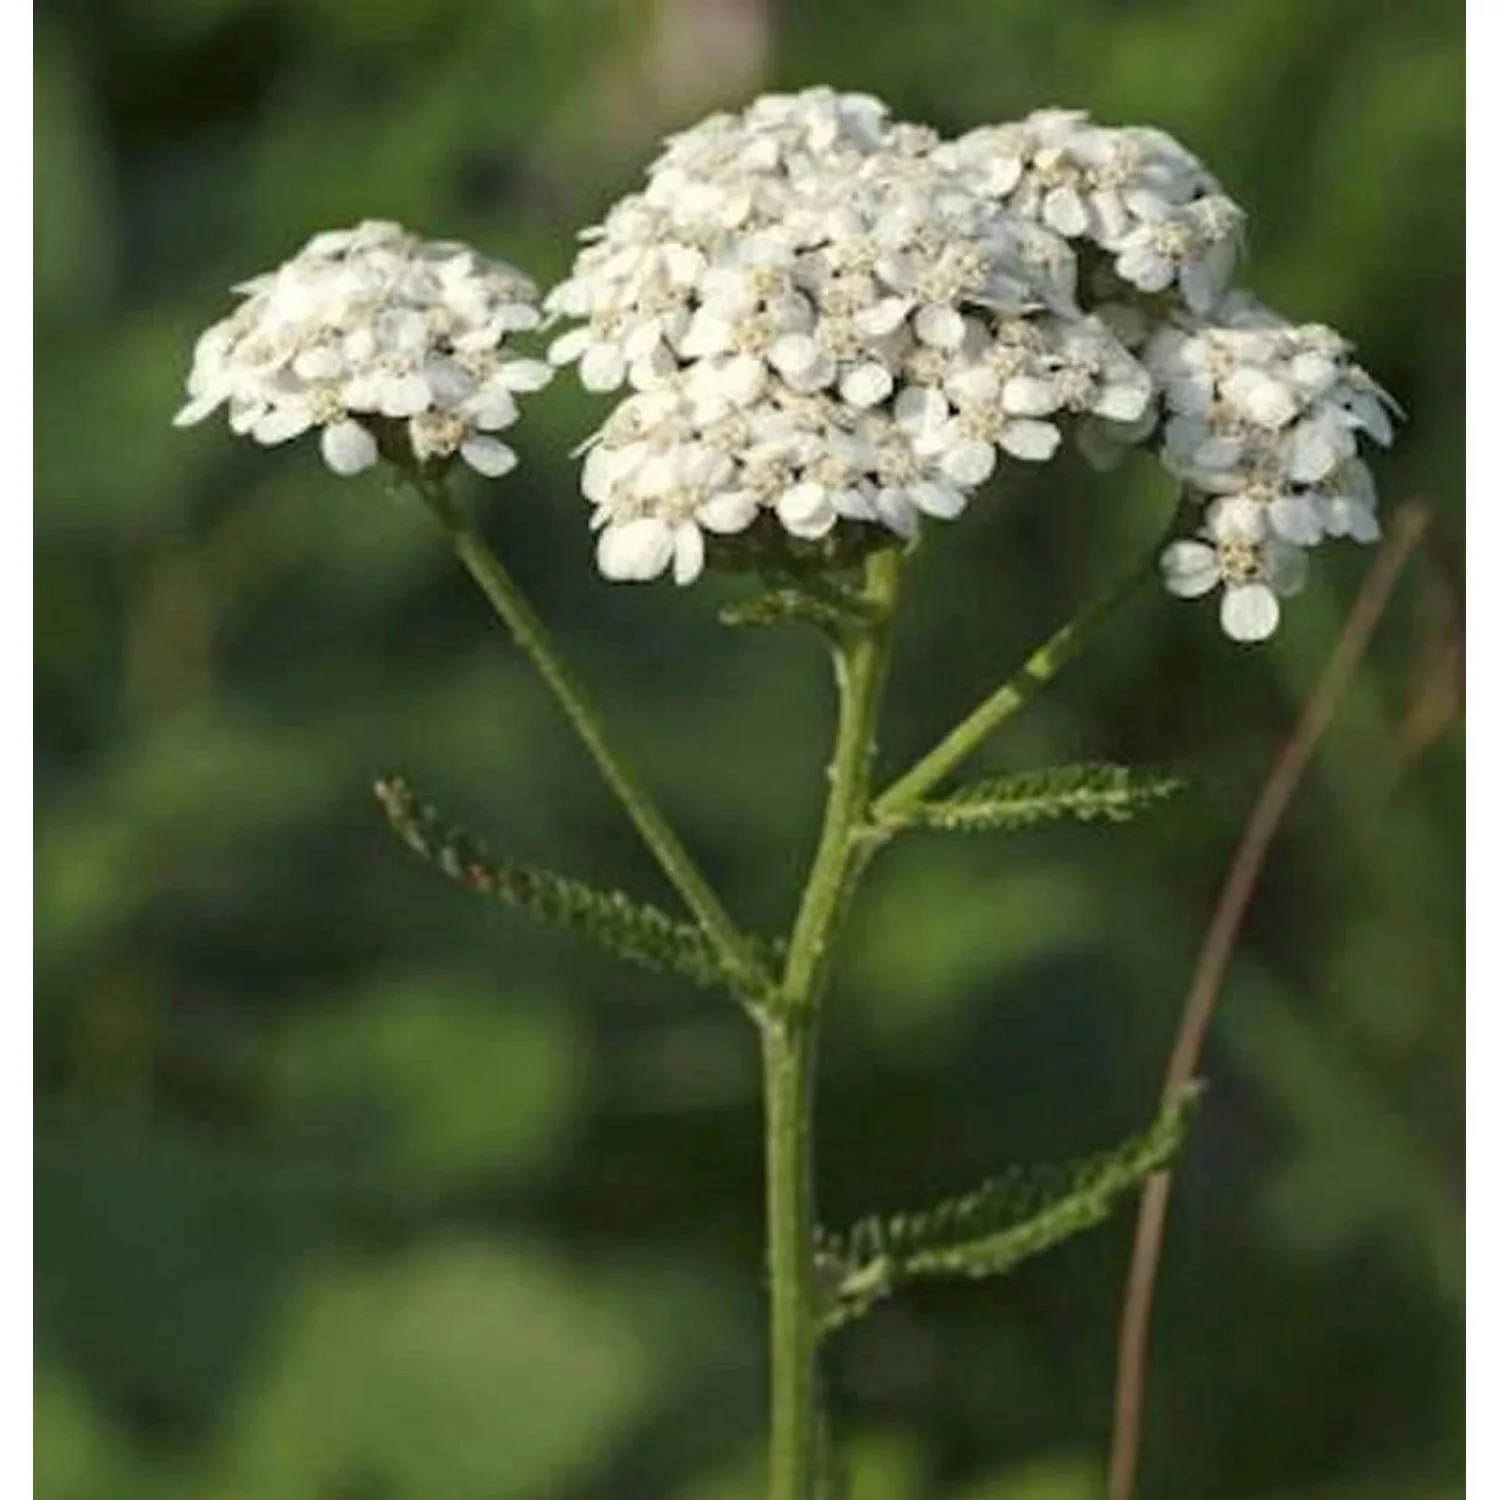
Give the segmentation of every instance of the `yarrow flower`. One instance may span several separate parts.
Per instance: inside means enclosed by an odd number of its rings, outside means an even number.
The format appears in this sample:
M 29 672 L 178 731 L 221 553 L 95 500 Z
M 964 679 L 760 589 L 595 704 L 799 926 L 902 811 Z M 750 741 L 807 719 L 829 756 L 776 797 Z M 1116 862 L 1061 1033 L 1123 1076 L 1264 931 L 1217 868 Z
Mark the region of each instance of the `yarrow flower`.
M 497 435 L 517 420 L 516 394 L 544 386 L 556 365 L 574 365 L 586 390 L 615 396 L 614 408 L 580 450 L 600 572 L 613 581 L 696 580 L 710 564 L 840 564 L 963 514 L 978 489 L 1009 465 L 1048 462 L 1068 439 L 1101 467 L 1144 445 L 1181 485 L 1192 534 L 1169 543 L 1160 561 L 1165 587 L 1184 598 L 1220 591 L 1222 628 L 1239 641 L 1266 638 L 1305 577 L 1308 550 L 1334 538 L 1369 543 L 1380 537 L 1375 486 L 1360 440 L 1389 445 L 1396 403 L 1354 362 L 1350 344 L 1321 324 L 1294 325 L 1230 283 L 1243 249 L 1245 214 L 1195 156 L 1158 128 L 1101 126 L 1079 110 L 1049 109 L 944 142 L 934 130 L 894 120 L 878 98 L 818 88 L 763 97 L 669 137 L 644 182 L 586 231 L 571 273 L 542 300 L 526 276 L 459 243 L 425 241 L 384 220 L 318 235 L 281 268 L 240 285 L 241 305 L 199 339 L 178 424 L 193 424 L 226 405 L 231 429 L 271 445 L 317 428 L 324 460 L 338 474 L 360 473 L 383 456 L 416 468 L 460 460 L 485 476 L 507 473 L 516 455 Z M 514 355 L 506 337 L 560 321 L 544 362 Z
M 1245 215 L 1197 159 L 1164 131 L 1149 127 L 1106 127 L 1091 121 L 1084 111 L 1045 108 L 1017 123 L 979 128 L 940 148 L 939 155 L 968 176 L 993 200 L 1075 242 L 1096 246 L 1107 254 L 1118 279 L 1141 292 L 1153 294 L 1175 289 L 1190 312 L 1206 314 L 1226 290 L 1240 252 Z
M 1380 537 L 1373 475 L 1357 453 L 1361 434 L 1382 446 L 1392 441 L 1394 400 L 1349 358 L 1349 344 L 1323 325 L 1292 325 L 1242 294 L 1219 309 L 1224 322 L 1160 328 L 1147 344 L 1143 358 L 1159 384 L 1166 419 L 1161 438 L 1161 461 L 1183 481 L 1186 497 L 1203 506 L 1203 536 L 1218 549 L 1226 589 L 1222 617 L 1227 633 L 1245 641 L 1272 633 L 1279 617 L 1273 598 L 1295 590 L 1277 583 L 1305 573 L 1305 551 L 1333 537 L 1371 544 Z M 1213 585 L 1186 587 L 1183 560 L 1198 543 L 1179 543 L 1163 559 L 1164 574 L 1173 593 L 1202 593 Z M 1264 587 L 1255 608 L 1229 602 L 1235 587 Z M 1189 572 L 1194 585 L 1209 576 L 1201 567 Z
M 1292 325 L 1229 284 L 1243 247 L 1244 214 L 1197 158 L 1158 128 L 1100 126 L 1081 111 L 1052 109 L 945 141 L 927 128 L 896 122 L 873 97 L 815 89 L 760 98 L 739 114 L 720 113 L 669 139 L 641 191 L 627 195 L 591 230 L 569 276 L 544 299 L 549 321 L 573 320 L 548 349 L 554 364 L 575 364 L 587 390 L 619 394 L 614 410 L 585 445 L 582 491 L 592 506 L 599 568 L 608 579 L 693 581 L 717 555 L 730 560 L 742 535 L 781 549 L 915 536 L 922 520 L 953 520 L 1004 462 L 1047 462 L 1069 434 L 1098 463 L 1145 443 L 1183 486 L 1196 534 L 1169 545 L 1161 563 L 1168 590 L 1187 597 L 1222 588 L 1221 624 L 1237 640 L 1263 639 L 1305 576 L 1306 550 L 1329 538 L 1376 539 L 1375 487 L 1357 440 L 1390 441 L 1392 401 L 1349 358 L 1349 346 L 1327 328 Z
M 595 507 L 599 568 L 610 579 L 697 578 L 705 563 L 708 537 L 731 537 L 757 527 L 806 544 L 837 534 L 914 536 L 922 518 L 953 519 L 1005 456 L 1035 463 L 1051 457 L 1062 439 L 1057 420 L 1076 411 L 1138 419 L 1152 398 L 1150 377 L 1102 321 L 1084 319 L 1075 302 L 1076 260 L 1061 234 L 1000 208 L 939 157 L 935 133 L 892 122 L 879 100 L 821 89 L 759 99 L 741 115 L 716 115 L 669 141 L 641 192 L 626 196 L 586 238 L 571 275 L 545 299 L 551 316 L 584 320 L 552 343 L 551 359 L 576 364 L 587 389 L 629 392 L 590 443 L 583 492 Z
M 230 316 L 207 330 L 197 342 L 187 385 L 189 400 L 174 417 L 178 426 L 197 423 L 227 404 L 230 428 L 265 444 L 277 444 L 318 428 L 323 459 L 336 474 L 353 475 L 373 466 L 383 452 L 405 463 L 442 464 L 456 457 L 481 474 L 496 477 L 515 467 L 516 455 L 497 435 L 517 419 L 516 393 L 537 390 L 551 378 L 550 365 L 503 351 L 506 335 L 538 326 L 537 289 L 522 273 L 454 241 L 423 241 L 394 223 L 371 220 L 349 229 L 319 233 L 283 266 L 234 288 L 244 299 Z

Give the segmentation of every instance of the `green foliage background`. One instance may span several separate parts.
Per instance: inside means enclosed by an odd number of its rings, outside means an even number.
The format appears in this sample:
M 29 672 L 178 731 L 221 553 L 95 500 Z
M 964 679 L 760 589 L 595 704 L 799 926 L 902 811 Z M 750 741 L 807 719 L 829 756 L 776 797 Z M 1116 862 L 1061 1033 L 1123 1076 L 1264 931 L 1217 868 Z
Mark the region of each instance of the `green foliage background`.
M 1461 612 L 1462 16 L 1449 0 L 782 0 L 58 0 L 36 18 L 37 1493 L 41 1500 L 750 1500 L 762 1417 L 759 1153 L 753 1037 L 732 1004 L 613 963 L 445 884 L 392 840 L 369 793 L 375 776 L 403 772 L 510 857 L 665 895 L 600 785 L 422 517 L 372 483 L 332 480 L 309 451 L 252 452 L 219 428 L 169 429 L 192 336 L 228 308 L 227 284 L 280 260 L 315 229 L 374 214 L 473 241 L 555 277 L 583 225 L 634 178 L 662 130 L 763 88 L 824 81 L 871 91 L 949 131 L 1056 102 L 1166 126 L 1203 155 L 1252 215 L 1252 285 L 1289 313 L 1344 329 L 1412 415 L 1380 478 L 1389 501 L 1420 489 L 1438 504 L 1442 546 L 1414 569 L 1287 825 L 1228 984 L 1168 1237 L 1141 1495 L 1149 1500 L 1446 1500 L 1461 1493 L 1462 746 L 1442 713 Z M 1099 757 L 1193 766 L 1201 789 L 1129 828 L 1053 826 L 1004 838 L 913 835 L 875 873 L 837 987 L 822 1084 L 823 1202 L 831 1222 L 941 1196 L 1013 1162 L 1098 1150 L 1148 1118 L 1196 945 L 1253 791 L 1338 629 L 1369 556 L 1330 548 L 1270 649 L 1236 649 L 1201 609 L 1160 598 L 1141 605 L 992 751 L 985 772 Z M 566 379 L 526 408 L 523 468 L 481 500 L 503 553 L 554 622 L 739 912 L 766 931 L 782 923 L 810 837 L 830 695 L 810 641 L 714 623 L 734 585 L 613 589 L 596 578 L 567 452 L 596 413 Z M 829 1374 L 859 1500 L 1088 1500 L 1099 1493 L 1127 1224 L 1121 1220 L 999 1283 L 916 1290 L 838 1336 Z M 1146 468 L 1103 483 L 1066 466 L 1009 483 L 925 549 L 900 647 L 887 752 L 895 767 L 1143 548 L 1171 501 Z

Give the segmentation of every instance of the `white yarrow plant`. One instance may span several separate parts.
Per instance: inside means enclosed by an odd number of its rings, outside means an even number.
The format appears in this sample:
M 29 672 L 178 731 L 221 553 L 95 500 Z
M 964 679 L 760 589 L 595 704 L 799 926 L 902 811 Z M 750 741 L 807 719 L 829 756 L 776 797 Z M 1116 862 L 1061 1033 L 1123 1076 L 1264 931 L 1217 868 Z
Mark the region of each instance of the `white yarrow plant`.
M 956 522 L 1017 464 L 1047 464 L 1070 442 L 1101 467 L 1144 447 L 1178 485 L 1181 504 L 1154 571 L 1174 597 L 1216 597 L 1222 631 L 1237 643 L 1266 640 L 1305 581 L 1310 550 L 1336 538 L 1373 543 L 1381 530 L 1366 444 L 1389 444 L 1395 407 L 1330 328 L 1290 322 L 1233 286 L 1246 216 L 1196 158 L 1160 129 L 1098 126 L 1079 110 L 1048 110 L 951 140 L 893 118 L 877 98 L 822 89 L 764 97 L 672 136 L 635 191 L 586 232 L 570 274 L 543 299 L 526 276 L 459 243 L 426 241 L 384 220 L 317 235 L 282 267 L 240 285 L 241 305 L 197 341 L 179 425 L 225 410 L 232 431 L 274 445 L 315 430 L 328 468 L 352 476 L 386 460 L 445 530 L 459 559 L 552 693 L 678 899 L 672 913 L 535 868 L 496 863 L 398 781 L 377 788 L 394 827 L 411 847 L 465 886 L 581 933 L 630 961 L 735 995 L 757 1027 L 764 1062 L 771 1500 L 811 1500 L 832 1465 L 818 1366 L 821 1341 L 918 1276 L 989 1276 L 1095 1222 L 1121 1194 L 1166 1169 L 1182 1137 L 1192 1091 L 1173 1093 L 1150 1129 L 1016 1205 L 1000 1178 L 947 1202 L 828 1235 L 816 1218 L 812 1112 L 820 1018 L 842 922 L 870 862 L 905 831 L 1005 830 L 1050 818 L 1123 819 L 1173 793 L 1182 778 L 1104 763 L 953 782 L 965 763 L 1063 667 L 1130 589 L 1130 580 L 1062 626 L 903 772 L 880 785 L 877 751 L 907 554 L 926 526 Z M 611 581 L 692 583 L 716 566 L 761 573 L 769 589 L 725 612 L 727 623 L 812 626 L 831 649 L 838 706 L 822 827 L 790 930 L 769 942 L 740 927 L 610 735 L 595 704 L 447 479 L 459 465 L 496 480 L 517 462 L 503 434 L 559 365 L 610 407 L 577 452 L 600 574 Z M 511 339 L 555 323 L 545 361 L 516 353 Z

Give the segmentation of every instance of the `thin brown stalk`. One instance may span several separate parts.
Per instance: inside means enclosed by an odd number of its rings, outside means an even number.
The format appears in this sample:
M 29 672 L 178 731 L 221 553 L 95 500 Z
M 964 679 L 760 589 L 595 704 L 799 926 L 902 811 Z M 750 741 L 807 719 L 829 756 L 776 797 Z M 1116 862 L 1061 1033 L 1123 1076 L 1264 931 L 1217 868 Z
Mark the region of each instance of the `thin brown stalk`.
M 1399 575 L 1431 522 L 1431 511 L 1425 502 L 1411 499 L 1395 511 L 1386 541 L 1367 575 L 1342 634 L 1294 730 L 1281 749 L 1244 830 L 1202 944 L 1165 1077 L 1162 1100 L 1171 1104 L 1195 1079 L 1207 1029 L 1238 933 L 1282 818 L 1331 718 L 1342 692 L 1386 608 Z M 1139 1451 L 1151 1314 L 1171 1185 L 1170 1171 L 1151 1177 L 1142 1195 L 1119 1332 L 1113 1434 L 1109 1465 L 1108 1500 L 1132 1500 Z

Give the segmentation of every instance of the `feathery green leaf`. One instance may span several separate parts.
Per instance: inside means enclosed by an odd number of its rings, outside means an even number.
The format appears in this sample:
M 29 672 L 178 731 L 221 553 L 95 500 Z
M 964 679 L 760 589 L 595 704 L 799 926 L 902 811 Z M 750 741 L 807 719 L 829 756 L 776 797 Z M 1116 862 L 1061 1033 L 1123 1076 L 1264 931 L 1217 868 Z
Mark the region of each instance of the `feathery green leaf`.
M 1187 779 L 1175 772 L 1105 763 L 1085 763 L 983 780 L 963 787 L 945 799 L 920 803 L 901 818 L 901 826 L 957 831 L 1008 831 L 1055 819 L 1127 821 L 1145 809 L 1167 800 L 1188 786 Z
M 697 925 L 677 920 L 652 906 L 638 902 L 617 891 L 605 891 L 551 872 L 495 861 L 472 835 L 443 821 L 432 806 L 419 798 L 406 782 L 396 779 L 377 782 L 374 790 L 394 830 L 412 850 L 458 883 L 550 923 L 577 931 L 616 955 L 647 968 L 672 972 L 705 987 L 736 988 L 707 935 Z
M 1109 1152 L 1064 1165 L 1014 1169 L 968 1193 L 942 1201 L 923 1211 L 862 1219 L 841 1235 L 821 1234 L 817 1258 L 827 1292 L 821 1327 L 827 1332 L 855 1319 L 907 1281 L 927 1277 L 982 1277 L 1003 1274 L 1022 1261 L 1104 1221 L 1121 1200 L 1148 1177 L 1168 1166 L 1183 1142 L 1198 1092 L 1196 1086 L 1163 1110 L 1146 1130 Z

